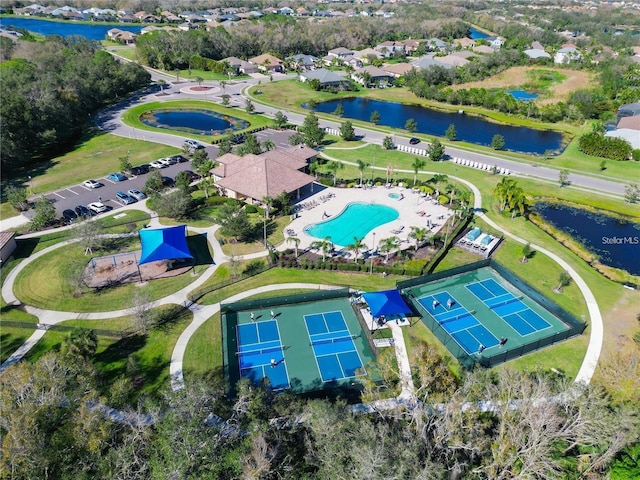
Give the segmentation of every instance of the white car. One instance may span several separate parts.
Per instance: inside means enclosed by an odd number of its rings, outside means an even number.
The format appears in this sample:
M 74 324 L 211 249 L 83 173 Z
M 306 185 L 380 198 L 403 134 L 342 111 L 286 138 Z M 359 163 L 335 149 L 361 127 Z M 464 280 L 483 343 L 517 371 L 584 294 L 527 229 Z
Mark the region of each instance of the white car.
M 84 182 L 83 181 L 83 186 L 93 189 L 101 187 L 103 187 L 103 184 L 99 182 L 92 179 L 91 179 Z
M 146 198 L 146 195 L 142 192 L 136 189 L 129 189 L 127 193 L 134 198 L 138 200 L 142 200 L 142 199 Z
M 100 202 L 95 202 L 88 204 L 88 208 L 93 212 L 96 213 L 100 213 L 104 212 L 108 210 L 107 206 Z
M 170 157 L 165 157 L 158 160 L 158 161 L 166 166 L 169 166 L 174 164 L 177 163 L 177 162 Z
M 153 168 L 162 169 L 162 168 L 166 168 L 168 165 L 164 163 L 160 160 L 151 161 L 149 165 Z
M 184 141 L 183 146 L 189 150 L 190 152 L 194 152 L 195 150 L 204 148 L 204 145 L 194 140 L 188 139 Z

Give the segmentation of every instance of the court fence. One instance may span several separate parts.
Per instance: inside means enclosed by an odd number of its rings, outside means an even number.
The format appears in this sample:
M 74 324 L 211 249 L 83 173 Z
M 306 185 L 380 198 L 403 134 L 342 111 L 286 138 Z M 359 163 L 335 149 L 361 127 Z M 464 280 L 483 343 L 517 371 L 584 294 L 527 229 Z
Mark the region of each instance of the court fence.
M 306 303 L 323 300 L 346 297 L 350 295 L 349 288 L 337 288 L 335 289 L 325 290 L 278 296 L 274 297 L 249 300 L 245 300 L 229 303 L 222 303 L 220 307 L 222 313 L 261 309 L 285 304 L 288 305 L 300 303 Z
M 561 332 L 556 332 L 549 336 L 530 341 L 516 348 L 506 348 L 490 356 L 485 353 L 481 354 L 476 353 L 468 354 L 438 322 L 426 310 L 413 296 L 409 294 L 410 303 L 417 309 L 424 323 L 467 371 L 473 369 L 476 364 L 485 367 L 492 367 L 573 337 L 582 334 L 586 328 L 586 324 L 553 302 L 521 278 L 493 259 L 486 259 L 471 264 L 465 265 L 440 272 L 402 281 L 396 284 L 399 291 L 406 295 L 406 289 L 482 268 L 487 267 L 491 268 L 530 298 L 565 323 L 569 328 Z

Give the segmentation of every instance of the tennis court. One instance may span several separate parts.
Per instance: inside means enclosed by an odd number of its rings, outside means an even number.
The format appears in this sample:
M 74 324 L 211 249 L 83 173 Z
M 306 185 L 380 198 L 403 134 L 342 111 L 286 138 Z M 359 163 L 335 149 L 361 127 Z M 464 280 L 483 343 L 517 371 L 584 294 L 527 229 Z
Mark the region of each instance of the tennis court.
M 222 306 L 223 352 L 224 370 L 231 389 L 240 378 L 248 378 L 257 383 L 268 377 L 273 389 L 289 389 L 295 393 L 302 393 L 330 389 L 359 390 L 358 375 L 364 374 L 364 365 L 375 360 L 374 354 L 351 305 L 347 292 L 345 296 L 313 301 L 300 301 L 297 297 L 311 294 L 295 294 L 284 297 L 244 301 Z
M 498 284 L 495 280 L 491 278 L 465 286 L 470 291 L 522 336 L 524 336 L 552 327 L 549 323 L 525 304 L 522 300 L 511 293 Z
M 571 317 L 558 306 L 531 288 L 502 266 L 485 261 L 479 266 L 458 267 L 449 274 L 441 272 L 398 285 L 408 301 L 412 302 L 426 324 L 454 356 L 467 368 L 472 368 L 476 362 L 489 367 L 563 340 L 580 333 L 585 326 Z
M 355 377 L 358 369 L 362 369 L 363 365 L 354 342 L 358 335 L 353 335 L 349 330 L 343 316 L 340 311 L 329 312 L 307 315 L 304 318 L 310 341 L 323 382 L 333 381 Z
M 272 388 L 278 390 L 289 388 L 290 384 L 282 345 L 280 339 L 277 323 L 274 319 L 247 324 L 237 325 L 238 360 L 240 371 L 240 376 L 247 377 L 256 382 L 265 377 L 269 378 Z

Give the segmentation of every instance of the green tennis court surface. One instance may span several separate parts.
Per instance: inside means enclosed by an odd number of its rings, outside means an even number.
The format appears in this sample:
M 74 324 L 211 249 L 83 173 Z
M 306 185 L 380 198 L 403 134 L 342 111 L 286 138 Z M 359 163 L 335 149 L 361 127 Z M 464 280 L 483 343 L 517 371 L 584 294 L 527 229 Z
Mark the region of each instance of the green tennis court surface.
M 465 367 L 470 368 L 476 363 L 487 366 L 492 366 L 565 339 L 581 332 L 584 326 L 567 324 L 549 310 L 562 311 L 548 300 L 543 301 L 547 309 L 491 267 L 481 267 L 468 271 L 439 278 L 429 282 L 427 276 L 424 283 L 403 290 L 404 294 L 420 314 L 423 321 Z M 525 285 L 527 292 L 539 299 L 539 294 Z M 524 284 L 518 279 L 519 284 Z
M 287 298 L 271 299 L 268 306 L 260 307 L 257 300 L 249 310 L 243 302 L 238 303 L 238 311 L 233 305 L 223 312 L 222 318 L 225 372 L 231 387 L 241 378 L 248 378 L 257 383 L 267 379 L 274 390 L 290 389 L 296 393 L 300 393 L 337 387 L 358 388 L 358 376 L 367 374 L 363 366 L 376 359 L 366 337 L 356 317 L 348 297 L 336 298 L 311 302 L 287 303 Z M 278 300 L 283 303 L 275 304 Z

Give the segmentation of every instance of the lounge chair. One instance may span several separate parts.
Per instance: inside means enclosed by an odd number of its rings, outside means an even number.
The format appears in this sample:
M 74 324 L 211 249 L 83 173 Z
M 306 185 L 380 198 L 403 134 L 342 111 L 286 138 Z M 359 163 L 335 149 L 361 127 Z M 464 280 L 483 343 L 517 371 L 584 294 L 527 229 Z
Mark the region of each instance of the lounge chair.
M 401 233 L 404 230 L 404 226 L 400 226 L 398 229 L 392 230 L 392 233 L 397 234 Z

